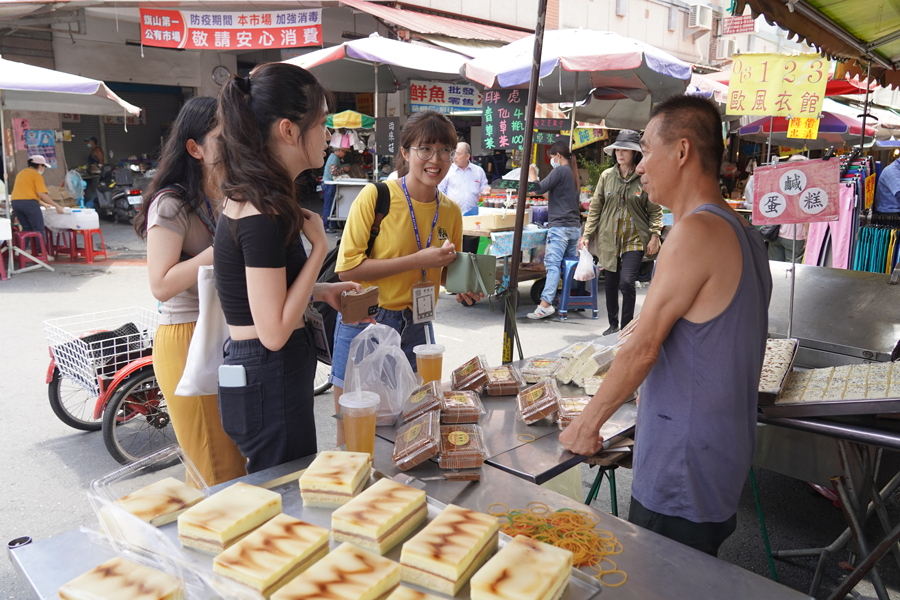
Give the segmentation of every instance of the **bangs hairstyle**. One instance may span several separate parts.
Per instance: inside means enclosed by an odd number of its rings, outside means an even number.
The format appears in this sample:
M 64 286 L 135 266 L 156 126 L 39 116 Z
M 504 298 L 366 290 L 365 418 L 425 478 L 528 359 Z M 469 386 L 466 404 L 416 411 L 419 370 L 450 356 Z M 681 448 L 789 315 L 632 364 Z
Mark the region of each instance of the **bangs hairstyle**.
M 725 149 L 722 131 L 722 121 L 717 107 L 712 101 L 701 97 L 680 94 L 662 101 L 652 109 L 650 115 L 651 119 L 660 117 L 658 131 L 660 137 L 666 145 L 680 139 L 688 139 L 699 160 L 701 170 L 704 174 L 718 179 Z
M 219 125 L 217 174 L 223 196 L 237 202 L 249 202 L 262 214 L 283 225 L 286 232 L 286 244 L 294 243 L 302 228 L 303 219 L 297 199 L 297 192 L 294 179 L 274 152 L 271 138 L 274 124 L 283 119 L 288 119 L 300 128 L 302 136 L 321 124 L 321 120 L 333 105 L 333 96 L 311 73 L 294 65 L 283 63 L 268 63 L 255 68 L 246 79 L 235 76 L 223 86 L 218 99 L 218 117 Z
M 416 112 L 407 121 L 400 132 L 400 147 L 408 152 L 411 146 L 422 144 L 436 145 L 440 148 L 446 146 L 455 152 L 458 141 L 456 130 L 449 118 L 444 114 L 431 110 Z M 398 175 L 402 177 L 408 174 L 409 167 L 401 152 L 398 156 Z

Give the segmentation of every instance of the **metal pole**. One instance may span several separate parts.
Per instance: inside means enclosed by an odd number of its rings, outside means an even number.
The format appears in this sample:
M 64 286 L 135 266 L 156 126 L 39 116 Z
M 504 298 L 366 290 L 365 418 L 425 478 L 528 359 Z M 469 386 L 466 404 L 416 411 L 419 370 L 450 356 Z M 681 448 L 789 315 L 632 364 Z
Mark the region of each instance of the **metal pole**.
M 378 70 L 379 66 L 377 62 L 374 63 L 375 83 L 374 106 L 373 110 L 376 121 L 376 128 L 377 126 L 378 102 L 379 93 L 378 86 Z M 373 180 L 377 183 L 379 180 L 379 172 L 380 170 L 378 162 L 377 145 L 376 146 L 376 150 L 373 154 Z
M 570 135 L 569 150 L 571 153 L 574 143 L 574 137 L 576 121 L 576 108 L 578 96 L 578 84 L 579 72 L 575 72 L 575 77 L 573 99 L 573 104 L 570 121 Z
M 774 127 L 774 117 L 770 117 L 770 129 L 767 147 L 767 158 L 766 165 L 771 163 L 772 138 Z
M 852 235 L 848 265 L 852 267 L 856 257 L 856 237 L 858 232 L 860 216 L 865 209 L 865 199 L 861 203 L 857 203 L 853 209 L 853 225 L 851 229 Z M 867 66 L 867 74 L 865 82 L 866 87 L 860 144 L 860 155 L 861 157 L 864 149 L 866 120 L 868 110 L 870 86 L 871 60 Z
M 529 170 L 524 163 L 521 167 L 511 262 L 510 277 L 511 302 L 505 318 L 503 341 L 503 364 L 512 362 L 513 338 L 518 300 L 518 280 L 527 191 Z M 545 22 L 548 0 L 539 0 L 537 22 L 535 33 L 533 60 L 526 116 L 523 158 L 527 160 L 532 154 L 534 118 L 536 109 Z
M 787 329 L 787 338 L 792 338 L 792 321 L 794 306 L 795 285 L 796 275 L 796 241 L 797 225 L 793 223 L 792 257 L 791 258 L 791 284 L 789 300 L 788 326 Z
M 4 115 L 5 107 L 5 102 L 2 89 L 0 91 L 0 134 L 3 138 L 0 142 L 3 148 L 2 154 L 3 166 L 3 174 L 5 190 L 4 197 L 4 202 L 6 209 L 6 215 L 9 220 L 11 227 L 13 221 L 10 196 L 11 192 L 9 188 L 9 161 L 6 154 L 6 135 Z M 9 256 L 9 262 L 7 272 L 10 277 L 14 272 L 14 252 L 12 239 L 7 241 Z M 14 147 L 9 150 L 14 153 Z

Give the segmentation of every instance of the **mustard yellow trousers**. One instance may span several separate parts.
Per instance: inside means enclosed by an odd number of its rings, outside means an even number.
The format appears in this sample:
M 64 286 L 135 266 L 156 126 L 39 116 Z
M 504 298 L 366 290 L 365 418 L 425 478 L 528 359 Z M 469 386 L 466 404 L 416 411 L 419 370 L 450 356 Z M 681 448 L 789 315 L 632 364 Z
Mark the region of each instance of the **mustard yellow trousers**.
M 240 453 L 236 445 L 222 428 L 217 395 L 189 397 L 176 396 L 175 391 L 184 371 L 190 343 L 196 322 L 182 324 L 160 325 L 157 330 L 153 345 L 153 366 L 160 389 L 165 397 L 174 430 L 179 444 L 204 479 L 207 485 L 211 486 L 246 475 L 246 460 Z

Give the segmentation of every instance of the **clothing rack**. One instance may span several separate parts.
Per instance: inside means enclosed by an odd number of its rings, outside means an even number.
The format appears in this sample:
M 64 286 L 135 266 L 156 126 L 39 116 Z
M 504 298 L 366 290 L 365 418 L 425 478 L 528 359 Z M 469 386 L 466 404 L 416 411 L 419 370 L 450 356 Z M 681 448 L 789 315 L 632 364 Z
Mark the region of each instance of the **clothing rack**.
M 883 224 L 877 224 L 865 225 L 859 229 L 855 258 L 853 269 L 859 271 L 890 274 L 896 265 L 900 256 L 900 220 L 896 217 L 876 217 L 878 221 L 888 222 L 893 221 L 893 225 Z

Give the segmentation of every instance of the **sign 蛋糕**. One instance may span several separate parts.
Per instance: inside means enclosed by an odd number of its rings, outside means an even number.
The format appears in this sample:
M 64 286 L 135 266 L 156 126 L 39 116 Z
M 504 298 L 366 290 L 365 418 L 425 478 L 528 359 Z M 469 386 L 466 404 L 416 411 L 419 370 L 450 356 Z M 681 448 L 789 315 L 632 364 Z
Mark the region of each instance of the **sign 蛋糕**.
M 753 224 L 757 226 L 773 224 L 784 224 L 835 221 L 839 218 L 838 211 L 840 168 L 838 160 L 812 160 L 799 162 L 790 162 L 774 166 L 758 167 L 754 172 Z
M 375 137 L 376 153 L 380 155 L 393 155 L 397 154 L 399 146 L 400 128 L 400 121 L 399 117 L 380 117 L 375 119 Z

